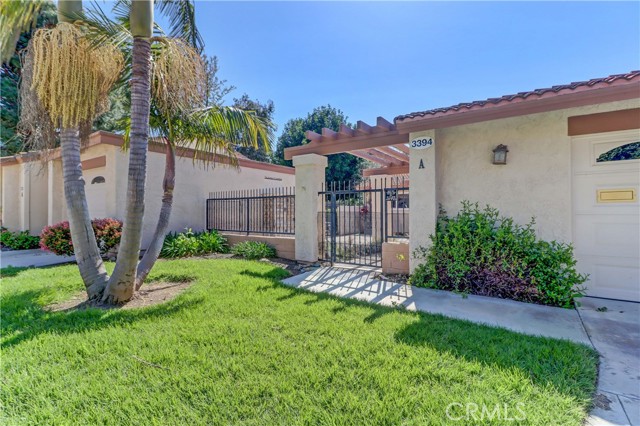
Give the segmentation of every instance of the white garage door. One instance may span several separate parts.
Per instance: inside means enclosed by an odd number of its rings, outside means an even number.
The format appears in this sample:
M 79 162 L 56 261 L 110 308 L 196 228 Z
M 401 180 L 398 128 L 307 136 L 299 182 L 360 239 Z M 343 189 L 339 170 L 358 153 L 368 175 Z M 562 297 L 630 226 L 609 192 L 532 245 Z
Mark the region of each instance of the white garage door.
M 574 246 L 580 272 L 589 274 L 587 285 L 587 294 L 592 296 L 625 300 L 640 301 L 640 204 L 638 200 L 640 181 L 640 130 L 634 130 L 575 137 L 572 138 Z

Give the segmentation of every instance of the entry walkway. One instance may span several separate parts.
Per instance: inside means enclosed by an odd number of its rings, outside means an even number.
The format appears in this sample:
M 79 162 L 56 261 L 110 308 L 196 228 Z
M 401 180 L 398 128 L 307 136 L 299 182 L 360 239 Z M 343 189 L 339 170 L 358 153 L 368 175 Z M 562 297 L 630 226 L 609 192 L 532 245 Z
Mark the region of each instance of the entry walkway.
M 640 304 L 628 302 L 614 302 L 600 299 L 584 298 L 580 310 L 558 308 L 474 295 L 463 296 L 449 292 L 415 287 L 378 279 L 379 270 L 374 268 L 340 267 L 323 267 L 283 280 L 284 284 L 306 290 L 327 293 L 342 297 L 357 299 L 388 306 L 403 305 L 407 310 L 428 312 L 503 328 L 526 334 L 567 340 L 595 347 L 601 355 L 600 376 L 598 387 L 597 406 L 587 421 L 589 425 L 640 425 L 640 373 L 638 363 L 640 356 Z
M 75 262 L 75 256 L 60 256 L 38 249 L 32 250 L 6 251 L 0 252 L 0 267 L 4 268 L 9 266 L 18 267 L 40 267 L 66 263 L 70 263 Z

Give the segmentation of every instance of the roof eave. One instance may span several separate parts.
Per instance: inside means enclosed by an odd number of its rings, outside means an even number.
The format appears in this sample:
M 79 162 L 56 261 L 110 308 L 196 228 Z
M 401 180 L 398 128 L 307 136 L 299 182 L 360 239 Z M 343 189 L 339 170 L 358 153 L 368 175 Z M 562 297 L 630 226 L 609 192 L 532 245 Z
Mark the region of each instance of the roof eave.
M 437 114 L 404 118 L 396 120 L 396 126 L 399 133 L 406 133 L 439 128 L 443 128 L 532 114 L 603 103 L 640 98 L 640 80 L 629 83 L 578 91 L 546 97 L 530 98 L 518 101 L 506 102 L 494 105 L 490 104 L 478 108 Z

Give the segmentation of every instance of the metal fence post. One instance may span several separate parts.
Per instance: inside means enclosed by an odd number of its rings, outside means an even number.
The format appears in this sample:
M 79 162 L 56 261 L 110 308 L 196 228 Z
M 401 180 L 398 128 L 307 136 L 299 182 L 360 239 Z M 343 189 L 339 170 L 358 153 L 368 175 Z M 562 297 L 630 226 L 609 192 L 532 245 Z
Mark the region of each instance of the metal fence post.
M 331 262 L 334 263 L 336 259 L 336 243 L 337 229 L 336 231 L 337 223 L 337 211 L 336 194 L 332 190 L 331 195 L 331 254 Z
M 249 223 L 250 219 L 250 200 L 248 197 L 246 200 L 246 212 L 245 221 L 246 235 L 249 235 L 250 231 Z

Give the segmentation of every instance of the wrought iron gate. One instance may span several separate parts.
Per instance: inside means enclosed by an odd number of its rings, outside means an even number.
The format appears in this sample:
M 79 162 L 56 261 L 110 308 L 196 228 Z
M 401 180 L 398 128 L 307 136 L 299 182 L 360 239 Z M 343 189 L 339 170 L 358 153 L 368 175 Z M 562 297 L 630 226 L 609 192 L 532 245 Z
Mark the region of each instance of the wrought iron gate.
M 380 267 L 382 260 L 382 244 L 389 239 L 408 238 L 408 182 L 403 178 L 393 178 L 390 182 L 385 179 L 368 179 L 356 184 L 348 182 L 338 182 L 326 183 L 319 194 L 321 206 L 319 213 L 319 256 L 321 260 L 339 263 Z

